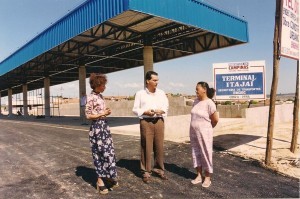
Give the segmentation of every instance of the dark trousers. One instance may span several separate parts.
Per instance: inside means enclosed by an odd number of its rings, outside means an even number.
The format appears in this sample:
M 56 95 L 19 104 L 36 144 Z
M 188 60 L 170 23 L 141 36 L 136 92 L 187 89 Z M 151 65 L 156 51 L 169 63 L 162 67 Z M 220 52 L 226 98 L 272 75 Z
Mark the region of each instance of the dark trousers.
M 140 165 L 143 176 L 150 176 L 152 168 L 152 152 L 154 152 L 154 167 L 153 171 L 159 174 L 164 174 L 164 152 L 163 148 L 164 138 L 164 122 L 163 118 L 149 118 L 145 119 L 141 119 L 140 122 L 141 147 L 141 156 Z

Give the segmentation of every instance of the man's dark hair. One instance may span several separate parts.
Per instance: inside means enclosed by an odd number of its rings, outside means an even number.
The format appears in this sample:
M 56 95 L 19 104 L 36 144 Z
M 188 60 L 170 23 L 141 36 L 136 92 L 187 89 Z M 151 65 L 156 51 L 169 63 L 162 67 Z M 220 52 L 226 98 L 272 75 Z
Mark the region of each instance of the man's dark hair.
M 145 80 L 151 80 L 151 75 L 155 75 L 158 76 L 158 73 L 157 73 L 153 71 L 148 71 L 145 76 Z

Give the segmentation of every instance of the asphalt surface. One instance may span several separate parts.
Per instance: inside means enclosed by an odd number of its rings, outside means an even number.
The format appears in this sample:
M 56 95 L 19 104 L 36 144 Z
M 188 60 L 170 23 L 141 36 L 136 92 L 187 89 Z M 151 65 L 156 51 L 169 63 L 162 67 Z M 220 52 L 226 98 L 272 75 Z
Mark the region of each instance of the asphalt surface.
M 260 167 L 258 163 L 233 156 L 215 149 L 213 156 L 214 164 L 214 171 L 211 188 L 203 188 L 199 185 L 192 185 L 189 181 L 195 177 L 195 172 L 192 166 L 191 151 L 189 143 L 165 142 L 165 161 L 166 173 L 169 177 L 169 181 L 163 181 L 153 175 L 151 184 L 143 184 L 139 171 L 139 137 L 113 134 L 114 143 L 116 151 L 119 180 L 120 186 L 105 196 L 98 194 L 95 187 L 97 177 L 92 162 L 92 158 L 89 146 L 88 135 L 88 126 L 70 125 L 66 126 L 51 124 L 42 121 L 34 122 L 0 118 L 0 198 L 17 198 L 57 199 L 62 198 L 66 199 L 83 198 L 189 198 L 299 198 L 299 179 L 283 176 Z M 112 122 L 111 126 L 117 125 Z

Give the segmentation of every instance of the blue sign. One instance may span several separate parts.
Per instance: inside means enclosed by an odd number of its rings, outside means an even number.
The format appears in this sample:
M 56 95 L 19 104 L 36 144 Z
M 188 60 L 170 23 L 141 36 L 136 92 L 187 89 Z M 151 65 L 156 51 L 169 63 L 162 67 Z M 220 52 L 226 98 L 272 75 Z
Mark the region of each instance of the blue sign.
M 220 74 L 216 74 L 215 80 L 216 82 L 216 95 L 218 96 L 227 95 L 225 96 L 232 95 L 259 95 L 264 94 L 264 74 L 261 72 L 255 72 L 253 73 L 240 73 Z

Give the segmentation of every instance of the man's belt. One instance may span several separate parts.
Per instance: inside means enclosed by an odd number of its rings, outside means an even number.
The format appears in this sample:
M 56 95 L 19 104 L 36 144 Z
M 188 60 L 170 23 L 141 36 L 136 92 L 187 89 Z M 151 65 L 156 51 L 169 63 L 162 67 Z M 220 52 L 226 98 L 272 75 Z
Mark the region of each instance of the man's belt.
M 146 118 L 140 119 L 146 121 L 146 122 L 150 122 L 155 123 L 159 120 L 164 118 L 161 117 L 148 117 L 150 118 Z

